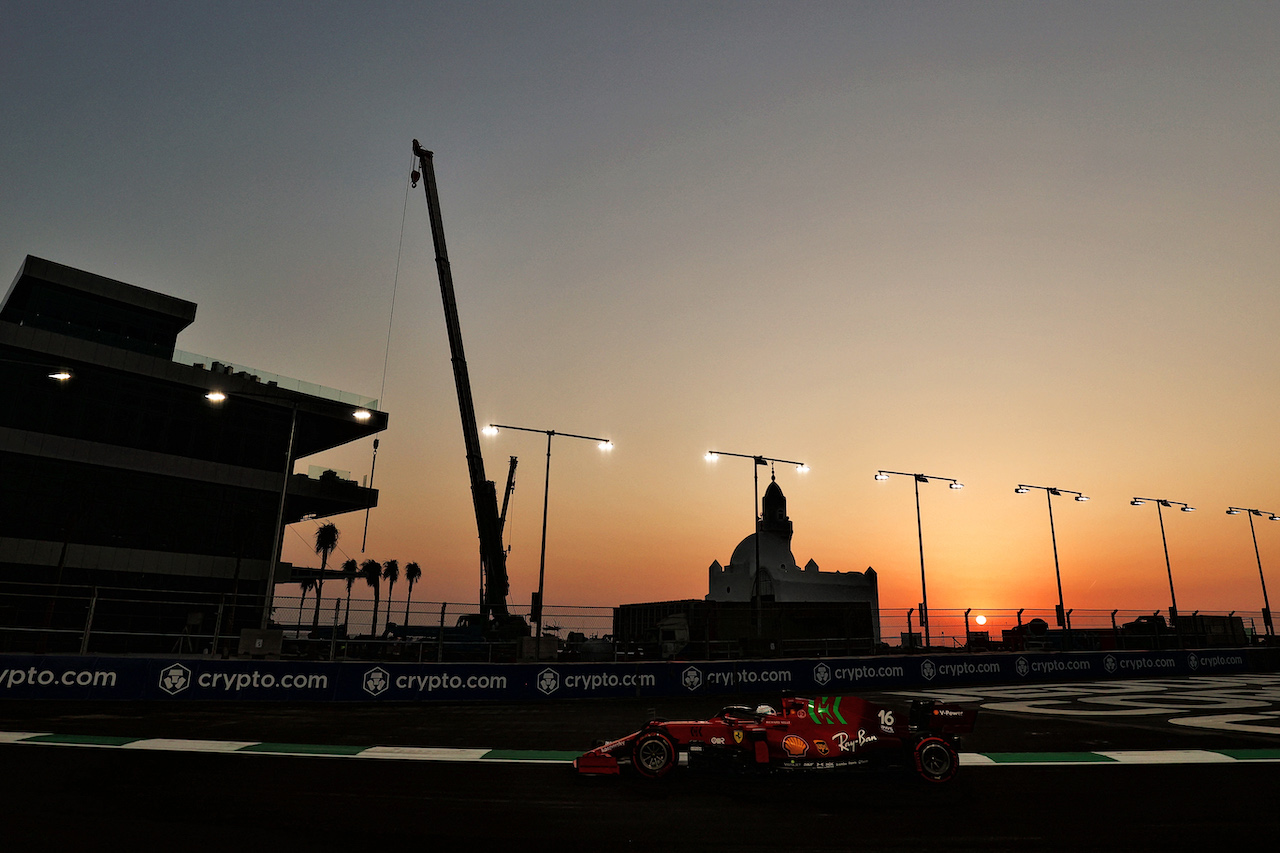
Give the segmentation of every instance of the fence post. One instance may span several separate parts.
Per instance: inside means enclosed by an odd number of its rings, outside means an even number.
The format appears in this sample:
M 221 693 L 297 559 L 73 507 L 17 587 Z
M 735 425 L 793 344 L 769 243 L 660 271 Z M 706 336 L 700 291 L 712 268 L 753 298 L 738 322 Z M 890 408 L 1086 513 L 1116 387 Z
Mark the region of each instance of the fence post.
M 98 593 L 96 585 L 92 591 L 92 595 L 88 610 L 80 648 L 80 654 L 83 655 L 87 654 L 91 630 Z
M 338 616 L 340 604 L 340 600 L 335 599 L 335 605 L 331 637 L 330 655 L 329 660 L 331 661 L 335 660 L 336 650 L 336 633 L 338 622 Z
M 219 604 L 216 616 L 211 649 L 211 653 L 214 657 L 218 656 L 219 652 L 220 633 L 224 610 L 225 602 L 225 593 L 219 595 Z
M 444 630 L 445 620 L 445 615 L 447 607 L 447 602 L 443 602 L 441 605 L 437 646 L 437 663 L 442 662 L 443 658 Z

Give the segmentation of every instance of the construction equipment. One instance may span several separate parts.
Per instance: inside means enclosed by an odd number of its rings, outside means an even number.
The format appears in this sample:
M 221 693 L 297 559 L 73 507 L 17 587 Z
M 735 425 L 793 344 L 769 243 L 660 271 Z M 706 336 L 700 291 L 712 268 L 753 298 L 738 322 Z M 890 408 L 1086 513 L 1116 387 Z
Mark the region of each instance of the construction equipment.
M 499 529 L 501 533 L 504 529 L 511 495 L 514 489 L 515 473 L 518 462 L 517 456 L 509 456 L 509 471 L 499 521 Z
M 433 153 L 421 147 L 415 138 L 412 151 L 420 166 L 411 175 L 412 187 L 422 178 L 430 221 L 464 439 L 479 540 L 482 582 L 479 620 L 488 625 L 487 634 L 494 639 L 511 639 L 529 635 L 529 625 L 522 617 L 510 614 L 506 602 L 509 584 L 501 532 L 506 513 L 499 515 L 494 481 L 486 479 L 450 267 L 448 260 L 433 164 Z M 514 458 L 508 480 L 514 475 Z

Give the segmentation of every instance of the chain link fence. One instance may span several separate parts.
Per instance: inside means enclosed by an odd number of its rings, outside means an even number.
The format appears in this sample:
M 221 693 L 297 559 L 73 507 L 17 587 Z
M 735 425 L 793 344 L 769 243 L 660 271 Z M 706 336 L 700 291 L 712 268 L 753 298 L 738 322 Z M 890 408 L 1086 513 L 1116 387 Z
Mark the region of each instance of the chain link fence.
M 571 660 L 609 660 L 661 656 L 658 643 L 622 648 L 614 645 L 614 607 L 546 605 L 541 643 L 521 641 L 519 631 L 497 634 L 473 604 L 397 599 L 382 601 L 326 595 L 317 603 L 315 595 L 276 595 L 269 627 L 281 633 L 279 655 L 317 659 L 514 660 L 525 654 Z M 261 596 L 172 592 L 3 582 L 0 586 L 0 652 L 91 654 L 155 654 L 233 656 L 241 653 L 241 633 L 261 625 Z M 1176 624 L 1156 609 L 1074 609 L 1064 614 L 1064 625 L 1059 627 L 1054 609 L 987 609 L 932 609 L 928 629 L 930 651 L 1018 649 L 1159 648 L 1177 645 L 1248 645 L 1267 638 L 1261 611 L 1193 611 L 1179 614 Z M 844 637 L 791 641 L 785 640 L 762 647 L 747 638 L 697 650 L 706 657 L 777 656 L 824 656 L 850 653 Z M 914 610 L 887 608 L 879 612 L 880 643 L 870 650 L 880 653 L 922 649 L 924 631 Z M 511 607 L 511 615 L 532 626 L 528 607 Z

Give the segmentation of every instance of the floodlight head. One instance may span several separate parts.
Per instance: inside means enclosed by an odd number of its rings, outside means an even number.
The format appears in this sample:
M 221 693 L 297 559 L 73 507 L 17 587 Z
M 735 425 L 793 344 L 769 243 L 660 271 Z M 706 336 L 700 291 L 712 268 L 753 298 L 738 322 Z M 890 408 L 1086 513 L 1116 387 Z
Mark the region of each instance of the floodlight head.
M 603 440 L 598 444 L 598 448 L 602 451 L 611 451 L 614 446 L 611 441 L 607 440 Z
M 1136 498 L 1130 502 L 1132 506 L 1139 506 L 1144 505 L 1145 501 L 1140 499 Z
M 806 464 L 801 463 L 796 466 L 796 471 L 800 473 L 806 473 L 811 469 Z
M 1196 508 L 1189 506 L 1182 506 L 1179 511 L 1186 512 L 1194 512 Z
M 709 462 L 713 462 L 718 460 L 719 454 L 709 451 L 704 455 L 704 459 Z
M 958 482 L 953 482 L 949 484 L 949 488 L 956 490 L 963 489 L 963 484 Z
M 220 403 L 226 400 L 227 397 L 225 393 L 217 390 L 211 390 L 204 396 L 211 402 L 216 403 Z
M 61 369 L 48 374 L 48 378 L 52 379 L 59 382 L 66 382 L 72 378 L 72 374 L 69 370 Z
M 498 427 L 490 424 L 482 429 L 482 433 L 488 436 L 496 436 L 500 431 Z
M 358 409 L 352 412 L 352 416 L 358 421 L 363 422 L 369 420 L 371 417 L 371 412 L 365 409 Z
M 1015 490 L 1015 494 L 1025 494 L 1029 493 L 1030 489 L 1023 485 L 1019 485 Z
M 882 471 L 877 473 L 874 477 L 875 480 L 880 481 L 884 481 L 889 479 L 889 475 Z
M 1276 514 L 1271 514 L 1268 520 L 1273 521 L 1280 521 L 1280 516 L 1274 515 Z
M 1087 496 L 1082 494 L 1075 497 L 1075 501 L 1080 502 L 1086 502 L 1091 499 Z
M 1235 515 L 1240 514 L 1240 510 L 1233 507 L 1226 510 L 1226 515 Z

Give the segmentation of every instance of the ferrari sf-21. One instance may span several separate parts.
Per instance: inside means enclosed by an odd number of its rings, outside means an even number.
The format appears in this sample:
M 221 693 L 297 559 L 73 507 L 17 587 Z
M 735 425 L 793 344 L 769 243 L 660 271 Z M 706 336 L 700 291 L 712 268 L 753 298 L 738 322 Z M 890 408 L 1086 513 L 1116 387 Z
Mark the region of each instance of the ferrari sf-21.
M 651 721 L 635 733 L 603 744 L 575 759 L 574 766 L 581 775 L 618 775 L 625 765 L 641 777 L 658 780 L 680 765 L 713 765 L 773 771 L 838 770 L 877 766 L 906 766 L 930 782 L 946 782 L 954 776 L 959 764 L 957 748 L 959 736 L 973 731 L 977 711 L 933 700 L 913 700 L 907 715 L 852 695 L 811 699 L 783 697 L 780 711 L 770 706 L 727 706 L 708 719 L 695 721 Z

